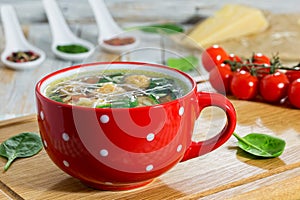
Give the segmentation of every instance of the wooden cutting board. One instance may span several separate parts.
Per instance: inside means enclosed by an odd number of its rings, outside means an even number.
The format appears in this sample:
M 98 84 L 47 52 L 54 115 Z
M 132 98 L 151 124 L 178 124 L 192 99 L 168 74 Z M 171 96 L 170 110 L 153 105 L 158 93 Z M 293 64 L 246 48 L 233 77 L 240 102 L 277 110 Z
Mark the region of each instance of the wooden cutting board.
M 34 157 L 16 160 L 6 172 L 0 172 L 0 199 L 41 199 L 45 200 L 50 199 L 62 200 L 67 199 L 148 199 L 250 199 L 300 199 L 300 193 L 300 114 L 300 110 L 280 106 L 276 106 L 263 103 L 232 100 L 237 111 L 238 121 L 236 132 L 243 136 L 251 132 L 258 132 L 271 134 L 284 139 L 287 144 L 285 151 L 280 157 L 269 159 L 256 159 L 244 153 L 236 147 L 236 140 L 233 136 L 221 147 L 215 151 L 201 157 L 180 163 L 171 170 L 156 179 L 147 186 L 135 190 L 116 192 L 95 190 L 87 187 L 77 180 L 64 173 L 52 163 L 44 150 Z M 0 143 L 17 133 L 30 131 L 38 132 L 36 116 L 29 116 L 0 122 Z M 195 130 L 196 138 L 203 137 L 208 130 L 218 129 L 220 124 L 225 123 L 223 113 L 218 109 L 206 109 L 197 122 Z M 0 157 L 0 168 L 4 166 L 6 159 Z

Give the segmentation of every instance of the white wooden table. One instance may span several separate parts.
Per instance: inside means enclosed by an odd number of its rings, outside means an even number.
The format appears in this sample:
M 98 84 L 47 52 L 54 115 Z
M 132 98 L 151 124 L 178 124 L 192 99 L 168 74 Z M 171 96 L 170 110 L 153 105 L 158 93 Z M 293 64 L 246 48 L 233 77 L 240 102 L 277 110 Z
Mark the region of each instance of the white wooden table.
M 50 50 L 51 40 L 51 33 L 41 1 L 37 0 L 29 0 L 25 1 L 17 0 L 1 0 L 0 5 L 9 3 L 15 6 L 18 16 L 28 40 L 33 44 L 44 50 L 47 54 L 47 58 L 43 64 L 34 70 L 20 71 L 15 71 L 5 67 L 0 62 L 0 120 L 12 118 L 22 115 L 35 113 L 35 104 L 34 87 L 38 80 L 45 75 L 53 71 L 76 64 L 80 64 L 80 62 L 76 63 L 57 59 Z M 209 16 L 227 2 L 242 3 L 273 11 L 278 13 L 283 12 L 300 12 L 299 2 L 295 0 L 281 1 L 282 0 L 264 1 L 256 0 L 252 1 L 238 0 L 232 1 L 228 0 L 224 1 L 210 0 L 196 1 L 198 0 L 170 0 L 166 1 L 156 0 L 144 0 L 140 1 L 128 0 L 112 0 L 106 1 L 109 9 L 116 20 L 122 27 L 128 27 L 143 24 L 169 22 L 181 22 L 191 16 L 195 13 L 195 8 L 199 7 L 202 15 Z M 125 55 L 116 55 L 105 52 L 98 48 L 92 57 L 82 62 L 125 60 L 162 63 L 162 56 L 173 56 L 171 54 L 200 56 L 200 52 L 196 51 L 190 52 L 174 43 L 167 38 L 163 36 L 147 34 L 142 34 L 141 50 L 132 52 Z M 78 36 L 97 44 L 97 29 L 93 14 L 87 0 L 78 0 L 74 1 L 58 0 L 60 6 L 68 23 L 72 29 Z M 4 49 L 5 41 L 2 29 L 0 29 L 0 50 Z M 162 55 L 161 47 L 171 50 L 169 54 Z

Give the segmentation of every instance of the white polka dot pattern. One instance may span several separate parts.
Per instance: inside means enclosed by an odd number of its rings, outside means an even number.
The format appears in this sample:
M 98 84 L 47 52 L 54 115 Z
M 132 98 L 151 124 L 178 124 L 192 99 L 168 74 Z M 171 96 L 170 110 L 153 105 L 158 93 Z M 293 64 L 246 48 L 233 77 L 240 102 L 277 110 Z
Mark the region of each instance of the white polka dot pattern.
M 165 112 L 154 110 L 149 110 L 149 115 L 153 121 L 146 126 L 138 126 L 132 129 L 128 128 L 135 124 L 135 118 L 131 118 L 127 119 L 128 113 L 118 115 L 114 113 L 99 113 L 98 117 L 93 119 L 99 123 L 95 123 L 92 128 L 83 126 L 77 126 L 77 131 L 81 140 L 93 156 L 106 166 L 121 171 L 129 173 L 149 173 L 160 170 L 163 167 L 168 165 L 171 159 L 180 157 L 184 150 L 185 142 L 181 135 L 180 129 L 176 127 L 176 133 L 170 132 L 174 130 L 167 131 L 170 141 L 164 141 L 164 139 L 159 137 L 161 133 L 166 131 L 163 128 L 168 120 Z M 175 110 L 176 120 L 182 116 L 189 114 L 185 108 L 185 106 L 181 104 L 177 105 L 177 110 Z M 136 152 L 130 146 L 131 140 L 136 140 L 141 143 L 140 150 Z M 68 141 L 72 144 L 73 137 L 66 132 L 61 134 L 61 139 L 63 142 Z M 144 159 L 137 159 L 146 154 L 150 159 L 145 164 Z M 112 134 L 120 134 L 120 141 L 114 142 L 115 136 L 110 135 Z M 113 130 L 111 128 L 112 124 L 117 123 L 119 129 Z M 156 148 L 157 146 L 151 150 L 152 146 L 157 143 L 158 146 L 163 145 L 161 148 Z M 167 162 L 164 161 L 165 157 L 171 157 Z M 153 120 L 158 118 L 162 120 L 159 121 L 154 121 Z M 93 131 L 86 131 L 89 130 L 97 130 L 97 134 Z M 156 117 L 159 114 L 165 117 Z M 126 125 L 125 122 L 129 121 L 133 120 Z M 159 122 L 160 123 L 159 127 L 155 124 Z M 84 116 L 78 116 L 79 120 Z M 132 139 L 125 141 L 128 137 Z M 70 163 L 71 165 L 75 165 L 75 163 Z M 64 160 L 68 160 L 67 156 Z M 90 115 L 93 117 L 96 115 Z M 107 134 L 107 130 L 110 134 Z M 161 163 L 162 160 L 165 163 Z M 66 143 L 65 145 L 70 145 Z
M 65 160 L 63 162 L 64 166 L 69 167 L 70 166 L 68 162 Z
M 100 149 L 100 154 L 103 158 L 104 157 L 108 156 L 108 151 L 106 149 L 102 149 L 101 151 Z
M 184 107 L 180 107 L 178 114 L 181 116 L 184 114 Z
M 44 145 L 47 149 L 47 142 L 44 140 L 43 141 Z
M 146 167 L 146 171 L 150 171 L 153 170 L 154 166 L 153 168 L 153 165 L 149 165 Z
M 146 138 L 148 140 L 146 141 L 150 141 L 149 142 L 154 140 L 155 136 L 153 133 L 149 133 Z
M 68 134 L 67 133 L 63 133 L 62 136 L 63 140 L 65 141 L 69 141 L 70 138 Z
M 109 116 L 107 115 L 102 115 L 100 118 L 101 123 L 105 123 L 104 124 L 109 122 Z
M 44 115 L 43 111 L 40 111 L 40 116 L 41 120 L 44 120 Z
M 182 145 L 180 145 L 182 144 L 178 145 L 177 150 L 177 152 L 180 152 L 182 149 Z

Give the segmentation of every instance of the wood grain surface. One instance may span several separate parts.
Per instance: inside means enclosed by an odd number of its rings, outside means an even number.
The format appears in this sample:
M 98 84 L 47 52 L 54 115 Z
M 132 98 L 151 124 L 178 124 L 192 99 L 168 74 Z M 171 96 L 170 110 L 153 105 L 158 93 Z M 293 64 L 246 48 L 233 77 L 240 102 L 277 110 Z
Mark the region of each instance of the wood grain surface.
M 180 163 L 168 172 L 157 178 L 153 182 L 146 186 L 135 190 L 116 192 L 94 190 L 85 186 L 79 181 L 69 176 L 56 167 L 48 157 L 44 150 L 34 157 L 16 160 L 9 170 L 0 174 L 0 190 L 4 191 L 3 195 L 15 199 L 132 199 L 257 199 L 299 199 L 300 167 L 300 131 L 299 110 L 281 106 L 277 106 L 256 102 L 232 100 L 238 114 L 238 123 L 235 131 L 242 136 L 252 132 L 259 132 L 273 135 L 282 138 L 286 141 L 286 149 L 280 157 L 269 159 L 257 159 L 239 150 L 236 145 L 236 140 L 233 136 L 220 148 L 204 156 Z M 0 142 L 15 134 L 28 131 L 38 132 L 35 114 L 28 117 L 5 121 L 0 126 Z M 198 120 L 194 135 L 201 135 L 207 138 L 206 133 L 212 133 L 224 123 L 224 115 L 219 109 L 208 109 L 203 112 Z M 4 166 L 6 159 L 0 157 L 0 167 Z

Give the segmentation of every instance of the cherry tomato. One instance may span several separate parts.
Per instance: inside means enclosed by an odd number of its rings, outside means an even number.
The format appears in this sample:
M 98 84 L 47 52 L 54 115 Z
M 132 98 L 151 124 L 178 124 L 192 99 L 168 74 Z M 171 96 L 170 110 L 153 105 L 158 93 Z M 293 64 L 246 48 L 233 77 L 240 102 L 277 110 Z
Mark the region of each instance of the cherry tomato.
M 267 66 L 263 67 L 257 67 L 256 72 L 258 79 L 260 80 L 266 76 L 266 75 L 270 74 L 270 72 L 271 68 Z
M 230 54 L 229 55 L 229 60 L 232 61 L 233 61 L 237 62 L 242 63 L 242 59 L 238 56 L 232 53 Z
M 270 59 L 269 57 L 261 53 L 255 53 L 254 55 L 253 53 L 252 59 L 252 63 L 257 64 L 264 64 L 269 65 L 271 64 Z
M 243 71 L 241 71 L 234 73 L 231 81 L 231 85 L 230 89 L 233 95 L 239 99 L 246 100 L 250 100 L 255 98 L 258 92 L 258 79 L 256 76 L 252 76 L 251 73 L 241 70 Z
M 295 80 L 299 78 L 300 78 L 300 68 L 296 68 L 296 70 L 287 70 L 286 75 L 291 83 Z
M 220 65 L 211 70 L 209 74 L 209 80 L 213 88 L 219 92 L 219 93 L 228 94 L 230 91 L 230 85 L 233 73 L 231 70 L 229 65 L 223 63 L 223 64 Z
M 217 45 L 214 45 L 208 48 L 203 52 L 201 56 L 202 58 L 202 63 L 205 69 L 209 72 L 214 68 L 222 63 L 223 63 L 224 60 L 229 60 L 229 57 L 226 51 L 221 47 Z
M 248 63 L 249 64 L 254 64 L 253 67 L 256 68 L 256 73 L 259 80 L 261 79 L 268 74 L 270 74 L 270 69 L 271 62 L 269 57 L 261 53 L 254 53 Z
M 282 99 L 287 96 L 289 81 L 287 77 L 284 73 L 278 71 L 273 74 L 269 74 L 262 78 L 259 85 L 259 91 L 263 99 L 268 102 L 278 102 Z
M 243 69 L 245 68 L 243 67 L 241 69 L 240 66 L 243 62 L 243 60 L 238 56 L 232 53 L 228 55 L 229 57 L 229 61 L 231 61 L 225 64 L 230 64 L 231 66 L 231 70 L 234 71 L 238 71 Z M 247 70 L 247 69 L 246 67 L 245 70 Z
M 237 72 L 242 71 L 250 72 L 250 67 L 246 66 L 247 65 L 242 65 L 240 68 L 236 69 Z
M 294 107 L 299 108 L 300 108 L 300 78 L 295 80 L 290 84 L 288 92 L 288 98 L 290 102 Z

